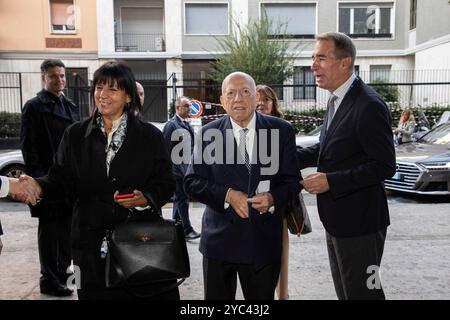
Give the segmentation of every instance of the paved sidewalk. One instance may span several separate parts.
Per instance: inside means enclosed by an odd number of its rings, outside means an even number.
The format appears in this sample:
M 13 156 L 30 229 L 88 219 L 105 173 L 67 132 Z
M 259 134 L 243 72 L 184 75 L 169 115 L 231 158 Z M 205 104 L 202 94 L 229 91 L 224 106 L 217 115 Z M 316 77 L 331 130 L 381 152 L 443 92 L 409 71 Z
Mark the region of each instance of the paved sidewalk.
M 450 215 L 448 203 L 426 204 L 407 204 L 390 200 L 391 219 L 392 225 L 388 230 L 382 267 L 382 279 L 387 299 L 450 299 Z M 0 216 L 5 232 L 2 238 L 4 248 L 0 258 L 0 299 L 26 299 L 37 300 L 58 299 L 39 293 L 39 268 L 37 248 L 37 220 L 30 218 L 27 206 L 19 203 L 0 201 Z M 323 227 L 319 221 L 314 197 L 307 195 L 305 198 L 312 222 L 313 232 L 300 238 L 290 235 L 290 299 L 336 299 L 329 267 Z M 191 276 L 181 285 L 180 290 L 182 299 L 203 300 L 202 257 L 198 250 L 199 239 L 188 243 L 191 266 Z M 201 219 L 203 208 L 201 204 L 191 202 L 190 217 L 195 230 L 200 231 Z M 165 217 L 171 217 L 171 208 L 167 207 L 162 211 Z M 239 290 L 237 298 L 242 299 L 242 295 Z

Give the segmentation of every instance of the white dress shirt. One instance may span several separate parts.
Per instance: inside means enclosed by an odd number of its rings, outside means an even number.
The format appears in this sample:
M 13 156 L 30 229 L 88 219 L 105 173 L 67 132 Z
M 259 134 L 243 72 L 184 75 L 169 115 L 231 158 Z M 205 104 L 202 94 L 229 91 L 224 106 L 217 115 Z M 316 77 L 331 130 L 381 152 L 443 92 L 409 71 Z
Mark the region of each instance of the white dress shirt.
M 0 189 L 0 198 L 6 197 L 8 195 L 9 191 L 9 182 L 8 178 L 4 176 L 0 176 L 1 181 L 2 181 Z
M 345 82 L 338 88 L 333 92 L 330 93 L 334 95 L 338 97 L 337 98 L 334 103 L 335 110 L 334 115 L 336 115 L 336 113 L 340 105 L 356 78 L 356 75 L 353 73 L 346 82 Z
M 246 135 L 246 149 L 249 156 L 250 161 L 252 161 L 253 147 L 254 142 L 256 133 L 256 117 L 254 113 L 252 117 L 246 128 L 248 129 L 248 131 Z M 232 120 L 230 116 L 231 125 L 232 123 L 233 134 L 239 150 L 240 144 L 240 130 L 245 129 Z

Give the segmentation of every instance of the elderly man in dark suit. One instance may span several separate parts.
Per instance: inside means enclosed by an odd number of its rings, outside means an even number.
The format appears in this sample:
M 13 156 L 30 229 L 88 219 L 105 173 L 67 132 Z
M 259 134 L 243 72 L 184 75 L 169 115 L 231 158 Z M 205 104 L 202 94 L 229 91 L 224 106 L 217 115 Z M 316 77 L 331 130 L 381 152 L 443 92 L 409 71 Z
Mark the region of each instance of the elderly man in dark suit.
M 46 175 L 53 163 L 53 159 L 66 128 L 70 125 L 80 120 L 78 107 L 63 95 L 66 83 L 64 63 L 60 60 L 48 59 L 41 64 L 41 74 L 44 87 L 36 96 L 25 103 L 22 114 L 21 137 L 21 147 L 27 174 L 35 178 Z M 38 248 L 41 267 L 40 292 L 56 296 L 67 296 L 73 293 L 65 284 L 69 275 L 65 272 L 71 263 L 70 244 L 70 236 L 72 203 L 67 197 L 61 196 L 61 198 L 50 201 L 43 201 L 30 208 L 31 216 L 39 218 L 38 233 Z
M 290 124 L 281 119 L 256 113 L 256 88 L 254 80 L 247 73 L 235 72 L 225 78 L 222 85 L 221 102 L 227 113 L 224 117 L 205 126 L 202 131 L 202 143 L 196 143 L 193 158 L 185 178 L 185 190 L 193 197 L 206 205 L 202 223 L 202 236 L 200 242 L 200 250 L 203 255 L 203 267 L 205 299 L 235 299 L 238 274 L 245 299 L 273 299 L 280 269 L 282 245 L 282 217 L 285 206 L 299 191 L 300 172 L 296 160 L 295 140 L 294 131 Z M 270 155 L 269 159 L 264 155 Z
M 173 219 L 181 220 L 187 240 L 193 240 L 200 237 L 200 233 L 196 232 L 192 226 L 189 217 L 189 197 L 186 193 L 183 186 L 183 180 L 187 170 L 188 163 L 185 161 L 176 161 L 177 155 L 181 158 L 186 157 L 190 160 L 194 144 L 194 130 L 187 120 L 190 116 L 190 100 L 186 97 L 180 97 L 176 99 L 175 107 L 176 115 L 167 122 L 163 130 L 163 135 L 170 154 L 179 142 L 186 148 L 181 149 L 180 154 L 175 154 L 171 155 L 173 163 L 172 172 L 176 182 L 176 187 L 173 199 Z M 185 150 L 189 154 L 184 155 Z M 177 133 L 172 137 L 174 132 Z
M 320 144 L 298 151 L 300 167 L 317 166 L 317 172 L 306 177 L 303 183 L 306 190 L 311 193 L 316 194 L 319 214 L 325 228 L 331 270 L 338 299 L 385 299 L 378 272 L 381 262 L 387 229 L 390 223 L 387 200 L 383 182 L 395 173 L 395 154 L 391 130 L 391 117 L 388 109 L 382 98 L 353 73 L 356 50 L 350 38 L 344 34 L 331 32 L 317 36 L 312 56 L 312 67 L 318 87 L 330 91 L 325 122 L 321 133 Z

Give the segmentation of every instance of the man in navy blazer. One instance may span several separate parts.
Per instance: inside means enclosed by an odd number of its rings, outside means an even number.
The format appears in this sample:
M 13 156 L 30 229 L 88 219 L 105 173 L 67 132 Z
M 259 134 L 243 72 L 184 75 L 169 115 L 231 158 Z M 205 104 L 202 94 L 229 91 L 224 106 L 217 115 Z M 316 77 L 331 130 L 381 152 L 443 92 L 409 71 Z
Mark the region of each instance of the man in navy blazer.
M 381 262 L 387 229 L 390 223 L 387 200 L 383 181 L 387 178 L 392 177 L 395 171 L 395 156 L 391 128 L 391 117 L 388 109 L 382 98 L 353 73 L 356 50 L 350 38 L 342 33 L 331 32 L 317 36 L 312 56 L 312 67 L 318 87 L 328 90 L 330 94 L 327 112 L 319 144 L 298 151 L 300 167 L 317 166 L 317 172 L 306 177 L 303 183 L 306 190 L 317 195 L 317 202 L 320 218 L 325 228 L 330 265 L 338 299 L 385 299 L 378 272 Z
M 175 103 L 175 109 L 176 113 L 174 117 L 167 122 L 163 130 L 163 135 L 168 149 L 171 154 L 173 149 L 181 141 L 185 148 L 182 148 L 180 154 L 176 155 L 182 158 L 186 156 L 189 160 L 191 156 L 194 144 L 194 131 L 190 123 L 186 120 L 190 115 L 190 98 L 184 97 L 178 97 Z M 200 237 L 200 233 L 196 232 L 192 226 L 189 217 L 189 197 L 186 193 L 183 186 L 183 180 L 187 170 L 188 165 L 188 161 L 174 162 L 175 155 L 171 155 L 172 163 L 173 161 L 172 172 L 176 182 L 176 187 L 173 199 L 173 219 L 181 220 L 184 230 L 185 236 L 187 240 L 193 240 Z M 175 132 L 177 136 L 172 141 L 172 134 Z M 187 154 L 184 155 L 185 150 Z
M 282 216 L 286 203 L 300 191 L 300 173 L 296 159 L 295 135 L 292 126 L 284 120 L 256 113 L 256 87 L 253 78 L 243 72 L 234 72 L 226 77 L 222 84 L 221 102 L 228 115 L 206 125 L 202 131 L 202 142 L 196 144 L 192 160 L 185 178 L 185 188 L 189 195 L 206 205 L 202 222 L 202 236 L 200 242 L 200 251 L 203 255 L 203 267 L 205 299 L 235 299 L 238 274 L 245 299 L 273 299 L 279 274 L 282 248 Z

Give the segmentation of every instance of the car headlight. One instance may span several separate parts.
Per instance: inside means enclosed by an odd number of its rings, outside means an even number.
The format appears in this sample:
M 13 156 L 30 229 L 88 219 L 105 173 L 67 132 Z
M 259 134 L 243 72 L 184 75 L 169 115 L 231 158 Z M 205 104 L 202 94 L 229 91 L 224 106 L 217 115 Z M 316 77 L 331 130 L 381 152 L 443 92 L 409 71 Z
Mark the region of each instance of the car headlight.
M 421 166 L 429 170 L 450 170 L 450 162 L 447 162 L 444 161 L 440 162 L 434 162 L 420 163 Z

